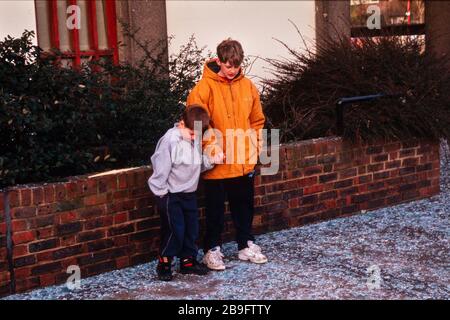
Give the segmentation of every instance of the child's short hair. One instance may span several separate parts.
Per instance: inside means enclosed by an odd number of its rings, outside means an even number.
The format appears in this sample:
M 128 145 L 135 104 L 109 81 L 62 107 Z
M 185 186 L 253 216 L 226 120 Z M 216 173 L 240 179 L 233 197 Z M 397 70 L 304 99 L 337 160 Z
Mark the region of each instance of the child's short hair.
M 220 61 L 220 62 L 224 63 L 228 62 L 235 67 L 239 67 L 243 61 L 244 55 L 243 49 L 241 45 L 238 41 L 229 38 L 224 40 L 218 45 L 217 50 L 217 55 Z
M 202 133 L 203 133 L 208 129 L 210 122 L 210 118 L 207 111 L 202 107 L 200 105 L 192 104 L 194 105 L 189 105 L 184 111 L 182 117 L 182 119 L 186 127 L 192 130 L 194 130 L 195 121 L 201 121 L 202 125 Z

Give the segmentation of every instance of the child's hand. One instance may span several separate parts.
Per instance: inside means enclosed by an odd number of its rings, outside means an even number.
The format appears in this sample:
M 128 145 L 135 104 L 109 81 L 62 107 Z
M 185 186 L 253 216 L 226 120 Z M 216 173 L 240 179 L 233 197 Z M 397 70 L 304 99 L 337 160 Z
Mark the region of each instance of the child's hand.
M 225 160 L 225 156 L 223 152 L 219 152 L 221 153 L 216 154 L 211 160 L 212 163 L 217 164 L 223 164 Z

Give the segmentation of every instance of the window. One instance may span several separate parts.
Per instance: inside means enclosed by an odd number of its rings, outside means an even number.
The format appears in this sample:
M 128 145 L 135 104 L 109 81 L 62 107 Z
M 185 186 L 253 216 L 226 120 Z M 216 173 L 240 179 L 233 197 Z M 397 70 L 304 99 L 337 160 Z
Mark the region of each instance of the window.
M 78 67 L 82 63 L 91 59 L 111 59 L 114 63 L 118 64 L 118 55 L 115 0 L 35 0 L 38 44 L 44 51 L 49 51 L 53 48 L 60 50 L 63 55 L 62 65 Z
M 351 18 L 352 36 L 356 37 L 360 35 L 379 36 L 384 34 L 399 35 L 421 35 L 425 33 L 425 0 L 351 0 L 350 6 L 351 10 Z M 381 28 L 369 29 L 367 26 L 367 22 L 374 13 L 372 10 L 368 10 L 370 6 L 378 6 L 380 14 L 380 24 Z

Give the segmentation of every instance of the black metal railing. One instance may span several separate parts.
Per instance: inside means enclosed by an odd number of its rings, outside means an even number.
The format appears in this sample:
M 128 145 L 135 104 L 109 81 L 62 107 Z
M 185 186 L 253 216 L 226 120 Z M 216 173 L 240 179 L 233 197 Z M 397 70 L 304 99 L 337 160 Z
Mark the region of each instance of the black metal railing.
M 345 127 L 344 122 L 344 106 L 350 104 L 358 102 L 364 102 L 376 100 L 383 98 L 396 98 L 401 96 L 401 94 L 386 94 L 381 93 L 377 94 L 363 96 L 344 97 L 337 100 L 336 105 L 336 131 L 338 136 L 342 136 L 344 132 Z

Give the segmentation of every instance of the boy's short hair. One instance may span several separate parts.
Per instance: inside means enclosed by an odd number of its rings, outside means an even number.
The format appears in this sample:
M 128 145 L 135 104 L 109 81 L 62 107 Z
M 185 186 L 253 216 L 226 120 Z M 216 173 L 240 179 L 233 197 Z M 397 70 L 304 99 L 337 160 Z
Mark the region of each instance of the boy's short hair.
M 193 104 L 193 105 L 186 106 L 188 107 L 184 110 L 182 117 L 182 119 L 186 127 L 194 131 L 195 121 L 201 121 L 202 125 L 202 133 L 204 133 L 209 127 L 210 122 L 210 118 L 207 111 L 202 107 L 199 105 Z
M 229 62 L 231 64 L 235 67 L 239 67 L 243 61 L 244 57 L 244 53 L 243 49 L 241 45 L 238 41 L 229 38 L 222 41 L 217 47 L 217 55 L 221 63 L 225 63 Z

